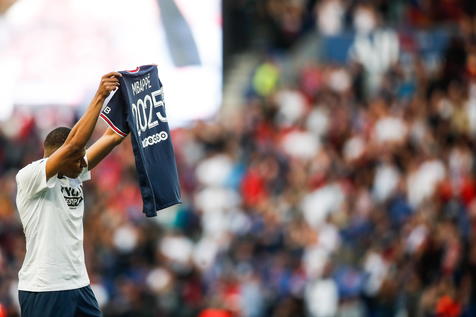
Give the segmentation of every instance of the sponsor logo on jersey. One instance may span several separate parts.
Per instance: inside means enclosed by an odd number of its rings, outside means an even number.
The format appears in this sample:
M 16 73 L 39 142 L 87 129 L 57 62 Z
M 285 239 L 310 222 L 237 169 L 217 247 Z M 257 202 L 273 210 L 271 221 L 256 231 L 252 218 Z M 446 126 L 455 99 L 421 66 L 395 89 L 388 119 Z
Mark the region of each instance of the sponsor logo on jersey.
M 61 186 L 61 191 L 65 200 L 66 204 L 68 205 L 70 209 L 75 209 L 79 207 L 84 199 L 83 194 L 82 185 L 79 187 L 74 188 L 76 187 Z
M 167 132 L 163 131 L 159 132 L 161 133 L 157 133 L 148 137 L 147 137 L 142 140 L 142 144 L 143 148 L 145 148 L 151 145 L 157 144 L 158 143 L 162 141 L 164 141 L 168 139 L 168 135 Z

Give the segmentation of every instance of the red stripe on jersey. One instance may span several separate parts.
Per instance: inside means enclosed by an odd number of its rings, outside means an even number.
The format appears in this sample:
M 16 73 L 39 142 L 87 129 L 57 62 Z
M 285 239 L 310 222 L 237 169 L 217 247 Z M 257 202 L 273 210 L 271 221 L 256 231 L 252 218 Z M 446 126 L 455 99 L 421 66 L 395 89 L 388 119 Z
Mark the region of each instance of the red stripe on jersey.
M 111 122 L 109 118 L 108 118 L 103 114 L 101 112 L 100 117 L 104 120 L 105 120 L 108 125 L 118 134 L 123 137 L 126 137 L 127 135 L 119 129 Z

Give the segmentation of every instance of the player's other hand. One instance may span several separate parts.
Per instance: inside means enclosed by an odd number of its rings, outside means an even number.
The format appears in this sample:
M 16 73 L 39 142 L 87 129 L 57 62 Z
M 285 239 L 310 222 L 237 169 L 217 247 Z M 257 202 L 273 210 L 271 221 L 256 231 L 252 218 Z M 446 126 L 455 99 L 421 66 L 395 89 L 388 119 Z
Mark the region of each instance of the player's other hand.
M 102 77 L 97 91 L 97 95 L 102 98 L 107 98 L 112 91 L 116 90 L 119 86 L 120 85 L 119 81 L 119 77 L 123 77 L 120 73 L 116 72 L 110 72 Z

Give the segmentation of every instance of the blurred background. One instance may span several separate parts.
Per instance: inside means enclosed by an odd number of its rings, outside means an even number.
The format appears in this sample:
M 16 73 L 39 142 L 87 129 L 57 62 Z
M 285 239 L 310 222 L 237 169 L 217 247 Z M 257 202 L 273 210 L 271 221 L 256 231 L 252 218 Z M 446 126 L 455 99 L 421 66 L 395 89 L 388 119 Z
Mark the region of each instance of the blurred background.
M 162 211 L 157 218 L 144 218 L 129 137 L 93 171 L 93 180 L 86 183 L 85 248 L 87 266 L 93 288 L 105 316 L 296 317 L 425 316 L 476 316 L 476 95 L 476 2 L 472 0 L 100 0 L 0 0 L 0 243 L 0 316 L 18 316 L 17 275 L 25 253 L 24 234 L 15 205 L 17 170 L 42 156 L 42 140 L 50 130 L 60 125 L 72 126 L 83 113 L 103 73 L 156 63 L 165 89 L 167 112 L 171 126 L 184 204 Z M 93 139 L 100 137 L 106 125 L 99 121 Z

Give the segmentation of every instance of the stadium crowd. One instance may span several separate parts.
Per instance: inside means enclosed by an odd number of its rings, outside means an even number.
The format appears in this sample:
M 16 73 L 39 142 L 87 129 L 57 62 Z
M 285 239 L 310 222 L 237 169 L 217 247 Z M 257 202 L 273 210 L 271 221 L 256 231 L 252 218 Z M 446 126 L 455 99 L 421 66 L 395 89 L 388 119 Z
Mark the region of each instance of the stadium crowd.
M 181 181 L 183 204 L 162 212 L 158 218 L 144 218 L 129 139 L 125 141 L 93 171 L 93 179 L 85 184 L 85 254 L 93 289 L 106 316 L 239 316 L 248 317 L 347 316 L 476 316 L 476 237 L 476 48 L 476 20 L 458 12 L 463 17 L 457 29 L 458 36 L 449 41 L 436 68 L 431 68 L 415 51 L 405 63 L 398 59 L 391 61 L 375 78 L 365 66 L 351 58 L 345 66 L 310 60 L 289 75 L 283 71 L 284 56 L 271 56 L 258 66 L 251 79 L 244 103 L 217 120 L 195 122 L 189 127 L 175 129 L 172 133 Z M 75 118 L 70 111 L 46 108 L 34 111 L 19 107 L 10 121 L 1 124 L 0 133 L 0 316 L 15 316 L 18 308 L 16 282 L 25 251 L 22 229 L 15 206 L 15 175 L 19 168 L 42 156 L 41 141 L 48 129 L 64 122 L 71 125 Z M 429 27 L 434 21 L 411 6 L 407 10 L 415 20 L 415 27 Z M 387 1 L 366 1 L 378 18 Z M 267 1 L 270 18 L 276 15 L 281 1 Z M 282 26 L 293 27 L 293 12 L 284 13 Z M 438 21 L 455 18 L 451 10 L 442 10 Z M 342 5 L 342 1 L 321 1 L 316 10 L 327 5 Z M 431 1 L 416 1 L 429 10 L 436 10 Z M 105 126 L 100 123 L 94 136 L 99 137 Z M 449 6 L 462 1 L 436 1 Z M 290 32 L 278 37 L 285 43 Z M 310 4 L 305 1 L 288 1 L 294 4 Z

